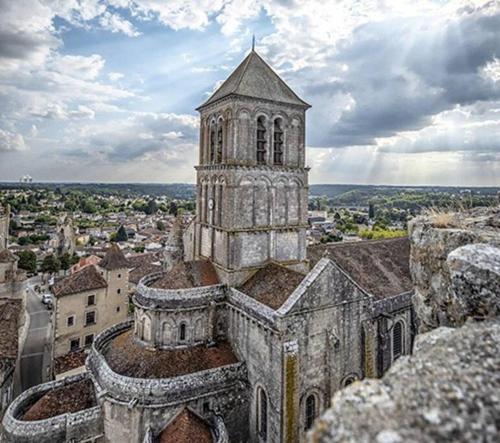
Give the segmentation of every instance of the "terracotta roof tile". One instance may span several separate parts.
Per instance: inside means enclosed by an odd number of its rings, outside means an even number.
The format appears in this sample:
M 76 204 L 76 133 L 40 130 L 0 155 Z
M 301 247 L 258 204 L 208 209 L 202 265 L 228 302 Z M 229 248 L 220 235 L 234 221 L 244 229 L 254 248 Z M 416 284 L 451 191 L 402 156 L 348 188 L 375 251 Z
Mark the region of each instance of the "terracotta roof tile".
M 215 346 L 208 348 L 202 345 L 188 348 L 169 350 L 155 350 L 143 347 L 136 342 L 132 331 L 127 331 L 111 341 L 104 353 L 106 360 L 113 371 L 125 376 L 144 378 L 165 378 L 174 377 L 236 363 L 238 361 L 232 350 L 230 345 L 226 342 L 219 343 Z
M 112 243 L 110 247 L 106 253 L 103 259 L 100 261 L 99 266 L 105 269 L 110 270 L 125 269 L 129 267 L 129 264 L 123 253 L 119 247 L 116 243 Z
M 174 266 L 171 270 L 158 280 L 153 283 L 152 287 L 164 289 L 185 289 L 189 288 L 214 285 L 220 283 L 215 269 L 212 263 L 206 260 L 197 260 L 199 261 L 185 262 L 181 262 Z
M 275 310 L 282 306 L 291 294 L 297 287 L 305 277 L 303 274 L 296 272 L 285 267 L 274 263 L 270 263 L 259 270 L 242 285 L 239 290 Z
M 58 357 L 54 359 L 54 371 L 57 375 L 85 365 L 87 353 L 83 350 L 76 352 L 71 352 L 67 354 Z
M 63 414 L 68 413 L 73 413 L 96 406 L 96 402 L 93 384 L 90 379 L 85 379 L 57 388 L 51 390 L 46 393 L 31 406 L 24 415 L 22 420 L 29 421 L 43 420 Z
M 151 263 L 145 263 L 140 266 L 134 268 L 129 274 L 129 282 L 136 284 L 138 284 L 141 279 L 147 275 L 160 272 L 162 271 L 162 267 L 159 265 Z
M 312 266 L 325 255 L 332 260 L 365 290 L 380 299 L 400 294 L 412 290 L 413 286 L 409 266 L 410 243 L 407 237 L 394 239 L 340 243 L 325 245 L 316 245 L 308 248 L 308 256 Z
M 90 265 L 56 282 L 52 289 L 55 297 L 59 297 L 73 294 L 81 292 L 99 289 L 107 287 L 107 283 L 95 266 Z
M 212 433 L 208 424 L 202 419 L 188 409 L 185 408 L 171 421 L 159 436 L 158 439 L 159 443 L 213 443 L 214 439 Z
M 12 253 L 9 249 L 2 249 L 4 250 L 0 250 L 0 263 L 16 262 L 18 260 L 17 256 Z
M 22 301 L 18 299 L 0 299 L 0 358 L 17 359 L 18 353 L 18 342 L 19 324 L 22 307 Z

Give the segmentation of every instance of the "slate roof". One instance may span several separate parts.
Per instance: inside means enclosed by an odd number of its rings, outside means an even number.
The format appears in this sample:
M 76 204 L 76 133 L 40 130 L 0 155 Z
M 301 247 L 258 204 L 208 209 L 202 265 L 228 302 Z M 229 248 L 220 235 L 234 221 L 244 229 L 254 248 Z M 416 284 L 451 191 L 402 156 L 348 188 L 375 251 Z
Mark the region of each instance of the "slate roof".
M 0 359 L 17 359 L 18 354 L 19 328 L 19 323 L 22 306 L 22 301 L 18 299 L 0 299 Z
M 308 257 L 313 267 L 324 255 L 333 261 L 357 283 L 363 289 L 377 298 L 381 299 L 403 293 L 414 289 L 409 268 L 410 250 L 410 243 L 407 237 L 393 239 L 339 243 L 324 245 L 315 245 L 308 248 Z
M 99 264 L 100 267 L 108 270 L 127 269 L 129 266 L 129 264 L 123 253 L 119 247 L 116 243 L 112 243 L 110 247 L 106 253 L 104 257 Z
M 43 420 L 67 413 L 73 413 L 96 406 L 96 402 L 93 384 L 90 379 L 85 379 L 57 388 L 51 390 L 46 393 L 31 406 L 21 419 L 25 421 L 30 421 Z
M 107 283 L 95 266 L 90 265 L 75 273 L 63 278 L 55 283 L 52 289 L 55 297 L 59 297 L 87 291 L 99 289 L 107 287 Z
M 162 277 L 151 285 L 152 287 L 164 289 L 186 289 L 190 288 L 214 285 L 220 283 L 215 269 L 212 263 L 206 260 L 199 260 L 195 261 L 178 263 L 168 272 Z
M 127 258 L 129 264 L 128 268 L 132 271 L 129 272 L 129 282 L 136 284 L 145 276 L 154 273 L 161 272 L 162 268 L 159 262 L 160 260 L 157 253 L 145 253 L 131 256 Z
M 239 289 L 242 292 L 275 310 L 279 309 L 285 302 L 291 294 L 304 279 L 305 275 L 289 269 L 283 266 L 273 263 L 271 263 L 260 269 L 243 284 Z
M 214 439 L 209 426 L 204 420 L 186 408 L 185 408 L 171 421 L 158 437 L 158 443 L 213 443 Z
M 307 109 L 311 106 L 299 98 L 292 90 L 253 49 L 243 61 L 223 83 L 207 101 L 201 105 L 198 109 L 199 110 L 208 105 L 230 95 L 237 95 L 268 100 L 300 106 Z
M 208 348 L 202 345 L 180 349 L 166 350 L 150 350 L 136 343 L 132 330 L 119 335 L 111 341 L 104 352 L 104 357 L 112 370 L 124 376 L 143 378 L 167 378 L 184 375 L 232 364 L 238 362 L 228 342 L 220 342 L 215 346 Z

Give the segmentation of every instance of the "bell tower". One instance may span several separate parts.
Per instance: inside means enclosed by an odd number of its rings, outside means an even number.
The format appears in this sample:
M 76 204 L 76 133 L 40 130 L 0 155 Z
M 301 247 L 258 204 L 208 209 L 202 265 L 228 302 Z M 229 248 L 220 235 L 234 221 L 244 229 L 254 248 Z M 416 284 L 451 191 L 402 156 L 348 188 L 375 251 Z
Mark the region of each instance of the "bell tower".
M 214 94 L 197 109 L 200 113 L 200 135 L 199 164 L 197 168 L 197 212 L 194 249 L 196 258 L 205 258 L 212 261 L 222 282 L 237 287 L 258 269 L 273 261 L 295 270 L 307 272 L 306 244 L 308 190 L 308 170 L 305 166 L 305 112 L 310 106 L 298 97 L 256 52 L 253 48 L 250 53 Z

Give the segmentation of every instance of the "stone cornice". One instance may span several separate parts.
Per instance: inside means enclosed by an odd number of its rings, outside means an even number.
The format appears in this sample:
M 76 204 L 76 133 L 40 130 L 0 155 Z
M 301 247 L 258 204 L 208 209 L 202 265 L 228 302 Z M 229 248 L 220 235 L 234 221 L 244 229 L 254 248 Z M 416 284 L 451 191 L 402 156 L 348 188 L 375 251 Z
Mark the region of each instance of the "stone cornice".
M 196 171 L 214 171 L 233 170 L 252 171 L 283 172 L 298 173 L 296 172 L 307 173 L 310 171 L 310 167 L 300 167 L 281 165 L 256 165 L 236 164 L 223 163 L 219 164 L 214 164 L 198 165 L 194 167 Z

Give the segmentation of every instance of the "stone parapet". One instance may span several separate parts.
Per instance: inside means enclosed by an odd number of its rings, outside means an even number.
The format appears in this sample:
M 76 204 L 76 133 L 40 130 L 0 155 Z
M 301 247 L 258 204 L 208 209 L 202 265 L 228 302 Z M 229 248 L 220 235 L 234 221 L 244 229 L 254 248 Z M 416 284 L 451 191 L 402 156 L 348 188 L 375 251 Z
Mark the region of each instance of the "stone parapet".
M 191 374 L 163 379 L 148 379 L 123 376 L 113 371 L 105 360 L 102 352 L 110 341 L 132 327 L 133 322 L 129 321 L 114 326 L 101 333 L 94 342 L 86 364 L 94 379 L 99 386 L 100 396 L 111 396 L 115 401 L 138 404 L 145 406 L 162 406 L 190 401 L 203 395 L 221 390 L 226 390 L 233 385 L 246 382 L 246 367 L 244 363 L 238 363 L 198 372 Z
M 3 436 L 1 441 L 7 443 L 55 443 L 71 441 L 73 439 L 77 441 L 99 437 L 103 432 L 102 415 L 101 408 L 97 406 L 73 413 L 67 413 L 43 420 L 33 421 L 25 421 L 20 418 L 28 407 L 49 391 L 90 378 L 88 373 L 78 374 L 78 375 L 47 383 L 41 384 L 27 390 L 14 400 L 7 410 L 3 420 Z
M 246 313 L 253 316 L 254 318 L 263 322 L 267 326 L 276 329 L 277 327 L 277 321 L 279 317 L 276 311 L 241 292 L 234 288 L 229 288 L 228 293 L 228 297 L 230 304 L 237 308 L 241 309 Z
M 221 284 L 209 286 L 181 289 L 165 289 L 149 287 L 152 283 L 160 278 L 164 274 L 160 273 L 153 273 L 142 278 L 138 284 L 136 293 L 133 300 L 141 307 L 155 309 L 176 309 L 180 308 L 184 309 L 196 307 L 204 307 L 213 301 L 217 302 L 225 299 L 225 286 Z

